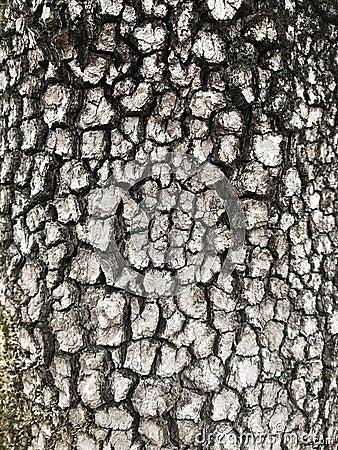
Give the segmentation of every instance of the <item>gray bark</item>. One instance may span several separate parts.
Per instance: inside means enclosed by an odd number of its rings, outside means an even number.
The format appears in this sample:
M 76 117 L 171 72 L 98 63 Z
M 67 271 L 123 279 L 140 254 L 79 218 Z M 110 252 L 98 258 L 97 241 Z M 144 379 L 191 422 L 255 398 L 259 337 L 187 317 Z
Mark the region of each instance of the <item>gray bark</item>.
M 213 0 L 186 2 L 175 0 L 139 0 L 33 1 L 13 0 L 1 9 L 0 89 L 1 121 L 0 129 L 1 279 L 1 334 L 0 449 L 104 450 L 113 449 L 275 449 L 338 448 L 337 363 L 338 359 L 337 258 L 338 239 L 337 226 L 337 5 L 329 0 Z M 216 263 L 187 290 L 171 296 L 157 295 L 161 282 L 147 283 L 154 295 L 138 295 L 115 285 L 111 271 L 101 258 L 90 235 L 92 206 L 101 207 L 97 190 L 128 161 L 141 160 L 167 151 L 190 155 L 210 165 L 209 178 L 225 175 L 237 192 L 245 215 L 245 247 L 233 272 L 222 281 L 217 275 L 228 250 L 229 223 L 213 195 L 200 180 L 177 181 L 175 176 L 150 177 L 124 200 L 124 207 L 116 211 L 119 248 L 134 269 L 143 274 L 180 272 L 200 249 L 198 230 L 187 214 L 163 210 L 152 220 L 147 238 L 128 234 L 133 208 L 162 188 L 183 190 L 197 198 L 197 210 L 206 221 L 219 217 Z M 169 239 L 177 243 L 167 260 Z

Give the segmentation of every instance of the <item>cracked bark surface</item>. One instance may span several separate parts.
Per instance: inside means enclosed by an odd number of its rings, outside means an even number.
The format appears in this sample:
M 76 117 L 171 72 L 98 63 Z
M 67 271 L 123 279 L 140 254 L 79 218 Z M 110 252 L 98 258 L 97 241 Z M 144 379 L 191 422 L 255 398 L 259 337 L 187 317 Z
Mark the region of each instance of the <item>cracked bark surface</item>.
M 327 439 L 325 449 L 338 449 L 337 363 L 338 359 L 337 258 L 338 239 L 337 226 L 337 6 L 329 0 L 307 1 L 214 0 L 190 2 L 175 0 L 95 0 L 55 2 L 13 0 L 2 11 L 2 46 L 0 52 L 1 126 L 0 217 L 2 254 L 1 277 L 1 306 L 12 331 L 13 353 L 1 344 L 0 359 L 18 373 L 15 387 L 2 375 L 0 448 L 15 449 L 92 450 L 226 448 L 226 436 L 275 435 L 277 441 L 230 442 L 231 449 L 288 449 L 325 448 L 313 438 Z M 89 237 L 90 198 L 124 162 L 167 151 L 190 154 L 225 174 L 239 194 L 246 219 L 246 241 L 242 260 L 225 283 L 217 281 L 217 263 L 206 279 L 175 297 L 142 298 L 113 287 L 91 244 Z M 174 177 L 147 180 L 119 211 L 125 253 L 136 269 L 146 271 L 155 268 L 163 270 L 169 234 L 174 247 L 171 270 L 179 270 L 188 264 L 201 246 L 199 229 L 192 230 L 190 217 L 163 211 L 151 224 L 149 241 L 134 241 L 122 230 L 130 224 L 133 209 L 140 200 L 150 198 L 159 187 L 176 189 Z M 187 192 L 199 194 L 198 208 L 202 215 L 222 214 L 213 196 L 194 183 L 183 186 Z M 228 238 L 225 218 L 218 245 L 221 262 Z M 22 390 L 16 402 L 7 391 Z M 200 442 L 202 429 L 209 441 Z M 294 431 L 296 440 L 287 439 Z

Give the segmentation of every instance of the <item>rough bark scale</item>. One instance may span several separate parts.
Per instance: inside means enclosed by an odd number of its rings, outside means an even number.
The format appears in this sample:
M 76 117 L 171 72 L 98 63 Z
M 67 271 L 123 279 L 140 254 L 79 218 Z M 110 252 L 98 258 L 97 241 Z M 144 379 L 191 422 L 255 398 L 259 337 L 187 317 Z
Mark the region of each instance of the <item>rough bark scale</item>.
M 2 289 L 1 304 L 12 331 L 12 352 L 0 351 L 9 371 L 20 365 L 15 388 L 3 375 L 1 448 L 69 450 L 228 448 L 217 442 L 198 444 L 203 429 L 208 437 L 228 432 L 276 435 L 277 443 L 258 442 L 259 449 L 288 449 L 323 448 L 313 438 L 334 439 L 338 423 L 337 388 L 338 335 L 337 284 L 337 96 L 337 5 L 329 0 L 210 0 L 193 2 L 174 0 L 115 0 L 54 2 L 13 0 L 2 8 L 1 85 L 1 192 Z M 220 286 L 216 280 L 197 286 L 190 294 L 155 300 L 128 295 L 108 284 L 88 239 L 88 199 L 95 188 L 103 183 L 122 162 L 161 149 L 190 153 L 219 167 L 239 192 L 247 220 L 245 256 L 226 285 Z M 236 443 L 229 448 L 254 448 L 252 443 Z M 144 197 L 155 188 L 150 180 L 143 193 Z M 156 231 L 163 237 L 169 230 L 162 224 Z M 161 245 L 154 249 L 154 258 L 161 259 Z M 297 433 L 296 442 L 287 438 L 293 430 Z M 337 449 L 337 439 L 324 448 Z M 136 266 L 143 263 L 130 251 Z M 213 205 L 206 198 L 201 208 Z M 306 432 L 311 447 L 304 442 Z

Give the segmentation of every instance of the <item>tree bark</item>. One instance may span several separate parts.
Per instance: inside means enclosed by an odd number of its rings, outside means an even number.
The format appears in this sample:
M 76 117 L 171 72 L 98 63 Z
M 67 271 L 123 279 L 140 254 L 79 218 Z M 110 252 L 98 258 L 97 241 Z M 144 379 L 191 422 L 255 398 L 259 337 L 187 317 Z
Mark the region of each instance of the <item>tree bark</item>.
M 338 359 L 337 258 L 338 239 L 337 226 L 337 5 L 329 0 L 209 0 L 205 1 L 153 0 L 75 0 L 54 2 L 13 0 L 1 8 L 0 86 L 1 90 L 1 175 L 1 338 L 0 449 L 106 450 L 111 449 L 276 449 L 338 448 L 337 363 Z M 126 195 L 123 206 L 113 212 L 119 251 L 139 275 L 164 274 L 141 293 L 118 285 L 93 236 L 92 212 L 106 208 L 100 189 L 128 163 L 154 160 L 167 152 L 192 157 L 201 164 L 209 163 L 205 179 L 179 179 L 183 164 L 176 173 L 149 176 Z M 196 221 L 174 204 L 166 206 L 176 188 L 197 200 L 195 214 L 206 222 L 217 221 L 214 264 L 183 292 L 165 295 L 170 274 L 189 273 L 202 246 Z M 222 278 L 218 275 L 231 243 L 231 212 L 224 210 L 207 184 L 221 173 L 236 190 L 245 218 L 245 243 L 233 271 Z M 141 233 L 129 233 L 137 217 L 130 212 L 152 198 L 160 209 Z M 155 195 L 161 188 L 167 200 Z M 104 234 L 103 245 L 110 245 Z

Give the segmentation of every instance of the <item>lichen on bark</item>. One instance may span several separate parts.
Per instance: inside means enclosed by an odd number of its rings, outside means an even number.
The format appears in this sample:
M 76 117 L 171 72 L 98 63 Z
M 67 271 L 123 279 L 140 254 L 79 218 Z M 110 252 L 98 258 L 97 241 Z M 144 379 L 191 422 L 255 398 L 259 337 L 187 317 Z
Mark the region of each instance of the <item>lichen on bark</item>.
M 13 335 L 6 320 L 3 315 L 2 310 L 0 310 L 0 408 L 0 448 L 3 449 L 15 448 L 19 450 L 27 450 L 31 441 L 31 429 L 30 402 L 24 393 L 20 375 L 22 356 L 17 344 L 13 339 Z

